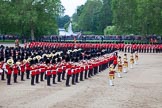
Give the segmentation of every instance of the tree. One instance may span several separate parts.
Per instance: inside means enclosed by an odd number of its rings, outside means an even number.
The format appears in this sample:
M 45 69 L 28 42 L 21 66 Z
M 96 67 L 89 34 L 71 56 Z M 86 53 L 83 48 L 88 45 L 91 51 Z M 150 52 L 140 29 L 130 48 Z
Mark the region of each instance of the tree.
M 102 0 L 104 1 L 98 0 L 89 0 L 84 4 L 86 5 L 82 5 L 77 8 L 77 12 L 73 14 L 73 15 L 72 19 L 73 17 L 74 28 L 74 32 L 75 30 L 78 31 L 87 31 L 91 33 L 98 34 L 103 34 L 103 32 L 106 27 L 107 26 L 112 25 L 112 15 L 111 4 L 111 0 Z
M 95 0 L 91 1 L 93 0 L 88 0 L 84 6 L 82 11 L 78 19 L 78 24 L 81 30 L 85 31 L 89 31 L 94 32 L 94 33 L 98 31 L 98 28 L 97 28 L 99 24 L 99 13 L 101 9 L 102 5 L 102 2 L 99 0 Z
M 99 29 L 102 33 L 107 26 L 111 26 L 112 24 L 112 13 L 111 4 L 112 0 L 103 0 L 103 4 L 100 12 L 99 25 Z
M 113 23 L 117 28 L 117 32 L 120 34 L 132 34 L 133 31 L 135 26 L 134 26 L 136 19 L 136 9 L 137 5 L 136 0 L 112 0 L 112 4 L 113 18 Z
M 6 1 L 1 1 L 0 9 L 1 8 L 3 9 L 0 13 L 2 25 L 3 27 L 0 28 L 2 34 L 3 32 L 4 34 L 11 33 L 18 33 L 19 35 L 23 35 L 25 34 L 32 37 L 30 38 L 33 40 L 35 40 L 35 36 L 37 36 L 41 34 L 44 35 L 55 33 L 56 33 L 57 29 L 57 25 L 55 19 L 62 11 L 63 10 L 63 6 L 61 5 L 60 0 L 11 0 L 4 0 Z
M 116 27 L 114 26 L 107 26 L 104 30 L 104 35 L 112 35 L 116 34 Z
M 70 17 L 67 15 L 63 16 L 59 16 L 58 15 L 57 22 L 59 28 L 64 28 L 65 24 L 69 22 L 70 21 Z
M 161 12 L 162 8 L 162 1 L 160 0 L 112 0 L 113 21 L 113 25 L 115 25 L 117 30 L 117 33 L 122 34 L 137 34 L 141 35 L 156 34 L 162 34 L 162 31 L 160 30 L 162 22 L 162 16 Z

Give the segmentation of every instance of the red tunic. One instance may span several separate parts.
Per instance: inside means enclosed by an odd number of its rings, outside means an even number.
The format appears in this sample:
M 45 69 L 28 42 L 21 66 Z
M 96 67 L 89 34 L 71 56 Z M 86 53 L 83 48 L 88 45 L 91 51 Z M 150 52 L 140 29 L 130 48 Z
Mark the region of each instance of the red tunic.
M 54 65 L 51 67 L 51 71 L 53 75 L 56 75 L 57 73 L 56 69 L 57 69 L 56 65 Z
M 37 65 L 37 66 L 35 67 L 36 71 L 37 76 L 40 72 L 39 69 L 41 67 Z
M 114 76 L 115 72 L 116 71 L 110 71 L 109 74 L 110 75 Z
M 46 71 L 46 67 L 43 65 L 42 65 L 38 68 L 40 68 L 40 72 L 43 73 Z
M 46 69 L 46 75 L 49 76 L 51 75 L 51 67 L 49 65 Z
M 13 72 L 14 74 L 18 74 L 18 67 L 15 63 L 13 67 Z
M 30 67 L 31 76 L 35 76 L 36 72 L 35 74 L 35 67 L 33 66 Z
M 0 61 L 0 69 L 2 69 L 3 65 L 2 61 L 1 63 Z
M 26 66 L 26 70 L 30 70 L 30 63 L 27 62 L 25 66 Z
M 84 67 L 82 65 L 81 70 L 82 73 L 84 71 Z
M 76 74 L 76 69 L 72 69 L 71 71 L 72 73 L 70 74 Z
M 66 65 L 63 65 L 62 68 L 64 72 L 66 69 Z
M 91 65 L 89 65 L 89 69 L 93 69 L 93 66 Z
M 85 67 L 85 70 L 88 70 L 89 69 L 87 64 Z
M 12 67 L 9 67 L 11 66 L 7 64 L 6 67 L 8 76 L 9 75 L 13 74 L 12 73 Z
M 114 56 L 114 59 L 113 64 L 116 65 L 117 63 L 117 56 Z
M 25 65 L 23 64 L 21 64 L 20 67 L 21 72 L 25 72 Z
M 62 67 L 58 67 L 57 69 L 58 73 L 62 73 L 63 70 Z

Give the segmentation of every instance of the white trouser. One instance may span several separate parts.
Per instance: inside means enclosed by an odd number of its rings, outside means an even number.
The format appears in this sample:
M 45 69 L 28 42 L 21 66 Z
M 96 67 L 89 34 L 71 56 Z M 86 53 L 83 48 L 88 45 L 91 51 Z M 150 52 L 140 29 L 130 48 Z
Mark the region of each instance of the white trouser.
M 114 85 L 112 80 L 109 80 L 109 85 L 112 86 Z
M 133 64 L 130 64 L 130 68 L 132 69 L 133 68 Z
M 123 72 L 126 73 L 127 73 L 127 67 L 123 67 Z
M 121 73 L 119 72 L 117 73 L 118 77 L 118 78 L 122 78 L 121 75 Z

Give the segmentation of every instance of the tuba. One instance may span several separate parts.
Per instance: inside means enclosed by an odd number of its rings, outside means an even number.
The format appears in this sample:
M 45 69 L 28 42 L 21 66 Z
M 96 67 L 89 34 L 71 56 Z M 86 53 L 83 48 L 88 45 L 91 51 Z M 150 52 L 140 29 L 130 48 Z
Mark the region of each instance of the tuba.
M 13 66 L 14 62 L 13 59 L 8 59 L 7 62 L 8 65 Z

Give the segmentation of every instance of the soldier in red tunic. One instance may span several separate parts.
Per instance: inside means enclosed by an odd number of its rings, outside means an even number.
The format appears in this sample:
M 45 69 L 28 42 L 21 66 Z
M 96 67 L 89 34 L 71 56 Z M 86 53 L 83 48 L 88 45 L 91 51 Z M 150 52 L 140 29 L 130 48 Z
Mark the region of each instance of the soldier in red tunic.
M 36 74 L 35 72 L 36 76 L 36 83 L 39 83 L 39 78 L 40 70 L 40 66 L 37 59 L 35 60 L 36 66 L 35 64 Z
M 91 78 L 93 75 L 93 67 L 91 63 L 88 63 L 89 69 L 88 77 Z
M 75 69 L 75 76 L 76 74 L 75 78 L 75 82 L 78 83 L 79 83 L 78 77 L 79 77 L 80 70 L 80 66 L 77 66 L 76 64 Z
M 26 79 L 31 79 L 29 78 L 30 72 L 30 62 L 31 58 L 28 58 L 27 61 L 26 65 L 25 63 L 26 71 Z
M 57 69 L 58 78 L 58 82 L 61 82 L 61 75 L 63 71 L 62 65 L 59 63 Z
M 41 57 L 42 56 L 38 55 L 37 54 L 36 59 L 35 61 L 37 70 L 36 71 L 36 83 L 39 83 L 39 78 L 41 71 L 40 63 Z
M 40 73 L 41 71 L 40 75 L 41 73 L 40 80 L 40 81 L 44 81 L 43 76 L 44 78 L 44 74 L 46 70 L 46 67 L 44 63 L 41 63 L 40 68 Z
M 20 62 L 16 62 L 13 66 L 13 73 L 14 83 L 17 83 L 17 78 L 18 72 L 18 68 L 21 63 Z
M 75 67 L 77 66 L 73 65 L 71 68 L 72 76 L 72 85 L 76 85 L 75 81 L 76 75 L 76 68 Z
M 26 59 L 22 60 L 20 65 L 21 77 L 21 81 L 26 81 L 24 79 L 25 67 L 26 60 L 24 60 Z
M 30 63 L 31 67 L 30 65 L 30 70 L 31 74 L 30 72 L 31 76 L 31 85 L 36 85 L 34 84 L 35 76 L 35 67 L 34 60 L 31 60 Z
M 11 78 L 12 72 L 12 68 L 14 61 L 13 63 L 13 59 L 8 59 L 7 62 L 6 66 L 7 78 L 7 85 L 11 85 Z
M 89 71 L 88 66 L 88 65 L 85 65 L 85 72 L 84 79 L 88 79 L 87 77 L 88 69 Z
M 81 65 L 80 70 L 81 68 L 80 75 L 80 81 L 84 81 L 83 78 L 84 69 L 84 65 Z
M 3 71 L 4 63 L 3 58 L 0 58 L 0 70 L 1 80 L 4 80 L 4 69 Z
M 66 63 L 64 61 L 62 64 L 63 73 L 62 71 L 62 80 L 65 80 L 65 75 L 66 71 L 65 73 L 66 69 Z
M 70 78 L 72 74 L 72 68 L 71 70 L 72 66 L 72 65 L 69 64 L 67 67 L 66 71 L 67 75 L 66 82 L 66 87 L 69 87 L 70 86 L 69 83 Z
M 53 78 L 53 84 L 57 84 L 55 80 L 56 79 L 57 71 L 57 67 L 54 61 L 53 61 L 51 66 L 51 70 Z
M 51 71 L 50 60 L 48 58 L 46 61 L 46 66 L 47 64 L 46 68 L 46 72 L 47 82 L 47 86 L 51 86 L 50 82 L 51 78 Z
M 115 69 L 118 61 L 117 60 L 117 55 L 115 53 L 113 57 L 113 63 Z

